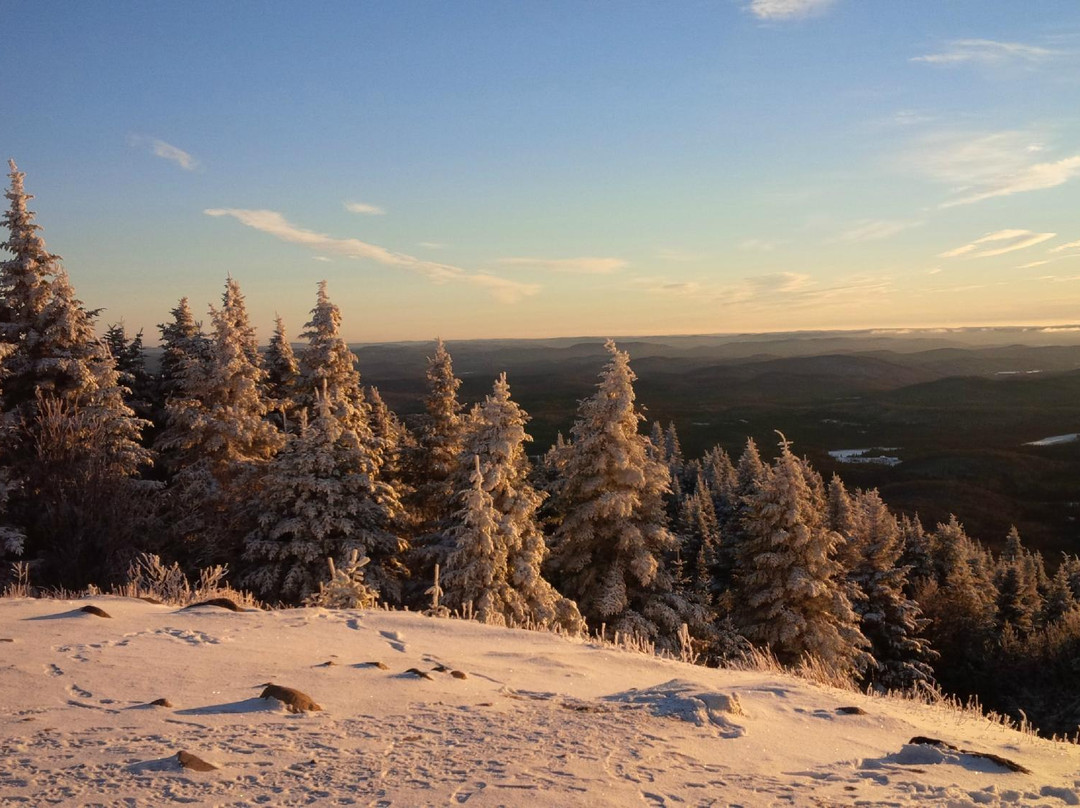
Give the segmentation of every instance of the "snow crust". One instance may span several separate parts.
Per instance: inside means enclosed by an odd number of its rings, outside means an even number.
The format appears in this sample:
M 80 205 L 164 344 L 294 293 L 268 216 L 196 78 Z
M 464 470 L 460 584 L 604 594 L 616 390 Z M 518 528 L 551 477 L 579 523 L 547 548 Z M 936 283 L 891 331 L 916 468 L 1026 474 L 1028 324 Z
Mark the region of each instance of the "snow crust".
M 551 635 L 397 612 L 308 609 L 236 613 L 208 607 L 187 610 L 131 599 L 98 597 L 88 601 L 0 600 L 0 742 L 0 805 L 238 805 L 506 806 L 1023 805 L 1058 806 L 1080 804 L 1080 747 L 1040 740 L 955 710 L 822 688 L 781 674 L 707 669 Z M 278 701 L 257 697 L 268 682 L 304 691 L 324 710 L 291 715 Z M 1031 769 L 1032 774 L 1013 773 L 989 760 L 909 741 L 918 735 L 935 737 L 959 749 L 997 754 Z M 181 749 L 219 768 L 204 772 L 181 768 L 176 757 Z M 91 602 L 112 615 L 105 619 L 78 610 Z M 840 707 L 860 707 L 866 714 L 838 713 Z M 149 706 L 162 697 L 172 706 Z
M 1026 443 L 1025 445 L 1036 446 L 1046 446 L 1059 445 L 1074 442 L 1080 439 L 1080 433 L 1070 433 L 1068 434 L 1053 436 Z

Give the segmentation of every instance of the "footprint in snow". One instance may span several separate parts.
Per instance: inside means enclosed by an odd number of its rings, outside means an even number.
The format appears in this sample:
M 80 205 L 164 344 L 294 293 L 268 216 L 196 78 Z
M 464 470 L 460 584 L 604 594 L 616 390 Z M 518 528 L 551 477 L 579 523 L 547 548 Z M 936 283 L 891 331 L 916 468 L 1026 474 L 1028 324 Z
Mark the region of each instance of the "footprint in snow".
M 405 639 L 403 633 L 396 631 L 388 631 L 384 630 L 379 633 L 388 643 L 393 650 L 404 653 L 406 650 Z

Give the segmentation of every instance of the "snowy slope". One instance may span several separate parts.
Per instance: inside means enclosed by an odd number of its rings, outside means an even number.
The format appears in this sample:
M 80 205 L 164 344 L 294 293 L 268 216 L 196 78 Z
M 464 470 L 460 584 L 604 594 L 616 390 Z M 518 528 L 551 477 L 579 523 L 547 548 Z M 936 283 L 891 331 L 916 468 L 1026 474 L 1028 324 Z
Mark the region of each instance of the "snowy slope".
M 171 803 L 218 805 L 586 805 L 590 806 L 679 805 L 1080 805 L 1080 747 L 1045 742 L 954 711 L 826 689 L 777 674 L 706 669 L 554 636 L 401 613 L 306 610 L 236 613 L 210 607 L 185 610 L 128 599 L 101 597 L 88 601 L 0 600 L 0 640 L 0 678 L 0 803 L 7 805 L 159 805 Z M 257 697 L 267 681 L 303 690 L 324 710 L 291 715 L 278 701 Z M 994 753 L 1031 769 L 1031 774 L 1015 773 L 987 759 L 909 742 L 913 736 L 933 736 L 964 750 Z M 175 755 L 182 749 L 220 767 L 205 773 L 179 767 Z M 77 611 L 91 601 L 113 615 L 108 619 Z M 864 715 L 838 713 L 840 707 L 862 707 Z M 410 667 L 428 673 L 430 680 L 406 672 Z M 147 706 L 162 697 L 173 706 Z

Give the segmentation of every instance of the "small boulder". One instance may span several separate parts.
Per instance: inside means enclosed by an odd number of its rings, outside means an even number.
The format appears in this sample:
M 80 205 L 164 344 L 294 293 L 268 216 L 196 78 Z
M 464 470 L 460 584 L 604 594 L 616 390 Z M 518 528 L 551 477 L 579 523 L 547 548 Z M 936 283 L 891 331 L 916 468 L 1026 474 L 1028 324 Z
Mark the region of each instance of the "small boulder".
M 221 597 L 217 597 L 191 604 L 183 608 L 190 609 L 207 606 L 223 608 L 235 612 L 240 612 L 244 611 L 242 608 L 229 598 Z
M 466 679 L 467 677 L 466 673 L 462 671 L 457 670 L 450 671 L 451 676 L 457 679 Z
M 177 752 L 177 759 L 181 767 L 195 771 L 205 772 L 217 770 L 218 767 L 184 750 Z
M 857 706 L 844 706 L 837 708 L 836 713 L 844 715 L 867 715 L 867 711 L 862 708 Z
M 148 703 L 152 706 L 158 706 L 162 707 L 171 708 L 174 706 L 167 698 L 158 698 Z
M 298 690 L 271 683 L 267 683 L 259 698 L 273 698 L 283 703 L 291 713 L 298 713 L 308 711 L 320 711 L 324 708 L 319 705 L 308 695 Z
M 111 615 L 102 609 L 94 605 L 86 605 L 79 610 L 79 611 L 104 618 L 111 618 Z
M 420 670 L 414 667 L 406 670 L 405 673 L 408 674 L 412 674 L 418 677 L 423 679 L 432 680 L 432 677 L 426 672 Z

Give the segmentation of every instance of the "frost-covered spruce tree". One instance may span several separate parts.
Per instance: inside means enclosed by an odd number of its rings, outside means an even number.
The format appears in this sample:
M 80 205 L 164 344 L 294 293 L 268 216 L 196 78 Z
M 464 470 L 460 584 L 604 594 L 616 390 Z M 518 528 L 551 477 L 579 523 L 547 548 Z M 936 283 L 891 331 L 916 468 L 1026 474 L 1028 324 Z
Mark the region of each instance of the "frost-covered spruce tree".
M 187 297 L 183 297 L 171 311 L 172 321 L 158 325 L 162 351 L 159 376 L 159 395 L 163 406 L 167 400 L 183 392 L 182 388 L 184 376 L 190 373 L 187 365 L 206 361 L 209 357 L 209 343 L 199 324 L 195 320 L 191 311 Z
M 51 297 L 50 281 L 59 269 L 60 256 L 49 253 L 27 203 L 34 197 L 24 191 L 25 174 L 19 171 L 13 160 L 9 160 L 10 187 L 5 194 L 10 204 L 2 219 L 9 236 L 0 246 L 12 256 L 0 263 L 0 341 L 12 347 L 4 353 L 4 411 L 11 411 L 33 402 L 37 385 L 30 367 L 38 351 L 40 318 Z
M 160 440 L 161 447 L 178 451 L 180 468 L 206 462 L 217 478 L 229 477 L 238 465 L 268 460 L 282 446 L 282 438 L 275 428 L 264 419 L 270 406 L 264 391 L 266 374 L 259 363 L 253 335 L 247 323 L 247 315 L 237 282 L 230 278 L 227 282 L 221 308 L 210 307 L 213 331 L 209 338 L 206 361 L 185 358 L 181 380 L 182 393 L 169 401 L 166 408 L 168 425 Z
M 506 583 L 505 596 L 493 605 L 502 611 L 508 623 L 558 627 L 570 631 L 579 631 L 585 627 L 574 603 L 562 596 L 542 577 L 541 568 L 549 552 L 536 515 L 544 497 L 529 482 L 531 469 L 524 445 L 533 439 L 524 431 L 529 416 L 511 399 L 509 385 L 504 372 L 495 382 L 492 393 L 474 410 L 467 424 L 462 458 L 473 457 L 479 461 L 485 490 L 491 498 L 497 521 L 497 539 L 505 555 Z M 466 482 L 462 468 L 456 476 L 459 490 L 467 491 L 474 482 L 472 472 Z
M 369 386 L 365 388 L 365 399 L 369 408 L 369 422 L 378 457 L 381 461 L 380 472 L 383 479 L 397 489 L 400 498 L 404 495 L 405 486 L 402 480 L 402 458 L 404 453 L 412 447 L 411 435 L 394 412 L 386 404 L 377 388 Z
M 163 517 L 162 531 L 176 546 L 170 549 L 201 565 L 231 561 L 246 530 L 242 525 L 244 508 L 259 467 L 275 454 L 285 441 L 279 431 L 265 418 L 270 407 L 264 389 L 265 371 L 251 359 L 252 336 L 244 326 L 246 314 L 231 310 L 244 305 L 233 280 L 229 279 L 221 308 L 210 307 L 213 330 L 207 341 L 206 358 L 185 357 L 177 392 L 166 402 L 166 428 L 158 438 L 157 447 L 167 453 L 173 473 Z
M 31 551 L 44 556 L 47 576 L 60 585 L 81 586 L 94 578 L 103 583 L 130 537 L 117 519 L 129 497 L 130 478 L 152 459 L 140 442 L 145 422 L 138 418 L 125 401 L 114 358 L 94 330 L 95 312 L 86 310 L 77 298 L 58 257 L 48 252 L 26 204 L 31 197 L 24 191 L 22 174 L 11 163 L 10 211 L 3 217 L 10 234 L 3 247 L 14 256 L 0 265 L 0 338 L 3 344 L 4 408 L 5 413 L 4 450 L 13 482 L 19 483 L 12 507 L 19 523 L 26 526 Z
M 437 338 L 434 355 L 428 359 L 426 374 L 428 390 L 424 400 L 425 412 L 416 434 L 417 447 L 411 454 L 410 477 L 416 492 L 411 499 L 414 511 L 425 532 L 431 532 L 454 511 L 454 482 L 452 478 L 462 451 L 463 424 L 462 407 L 457 397 L 461 382 L 454 375 L 451 357 L 442 340 Z
M 264 364 L 267 374 L 267 392 L 274 409 L 282 414 L 283 424 L 287 432 L 288 420 L 294 416 L 296 407 L 294 402 L 296 383 L 299 376 L 299 364 L 287 336 L 283 321 L 280 316 L 275 316 L 275 330 L 271 336 L 264 359 Z
M 602 372 L 596 393 L 581 403 L 565 458 L 564 475 L 556 505 L 563 518 L 554 535 L 552 565 L 563 594 L 574 600 L 592 629 L 606 624 L 608 629 L 652 639 L 670 648 L 685 617 L 679 610 L 687 606 L 673 595 L 673 577 L 663 564 L 664 556 L 675 549 L 678 541 L 666 525 L 663 498 L 670 482 L 667 467 L 650 456 L 650 441 L 637 430 L 643 418 L 636 407 L 629 356 L 609 340 L 606 346 L 612 358 Z
M 745 539 L 738 549 L 733 590 L 733 620 L 748 641 L 771 650 L 784 665 L 795 665 L 813 657 L 840 676 L 852 677 L 870 661 L 863 649 L 869 644 L 858 628 L 858 620 L 844 591 L 843 571 L 833 557 L 839 536 L 826 528 L 824 513 L 815 507 L 802 462 L 791 453 L 789 443 L 783 438 L 779 455 L 765 484 L 749 497 L 744 521 Z
M 296 399 L 298 404 L 310 408 L 320 396 L 325 398 L 335 416 L 374 450 L 373 439 L 370 428 L 368 406 L 364 398 L 359 372 L 356 368 L 357 358 L 340 334 L 341 311 L 328 297 L 326 280 L 318 284 L 316 304 L 301 336 L 308 341 L 298 356 L 299 368 Z
M 479 458 L 474 456 L 470 484 L 460 495 L 461 505 L 448 532 L 452 547 L 446 559 L 441 581 L 444 604 L 449 608 L 473 613 L 482 623 L 506 624 L 506 604 L 512 595 L 508 581 L 507 549 L 504 539 L 500 534 L 499 517 L 490 494 L 486 491 Z
M 243 581 L 265 599 L 298 603 L 313 595 L 327 576 L 327 557 L 344 563 L 354 550 L 371 559 L 366 582 L 380 592 L 394 589 L 402 544 L 393 528 L 400 506 L 392 489 L 378 479 L 377 469 L 368 447 L 331 412 L 329 401 L 318 398 L 310 425 L 302 416 L 300 433 L 290 435 L 286 447 L 270 461 L 256 495 L 258 524 L 244 539 L 244 557 L 248 565 Z
M 127 390 L 124 397 L 126 402 L 139 417 L 149 421 L 153 415 L 153 405 L 156 392 L 156 381 L 147 368 L 144 348 L 142 330 L 129 340 L 123 323 L 117 323 L 109 326 L 106 331 L 105 342 L 114 358 L 121 383 Z
M 918 604 L 904 594 L 907 569 L 898 563 L 904 547 L 897 520 L 888 510 L 876 490 L 859 493 L 853 501 L 849 500 L 851 511 L 849 515 L 851 544 L 860 550 L 849 576 L 863 594 L 855 604 L 862 632 L 870 641 L 874 663 L 866 670 L 865 681 L 883 690 L 906 690 L 934 680 L 930 662 L 935 656 L 923 634 L 929 622 L 924 618 Z

